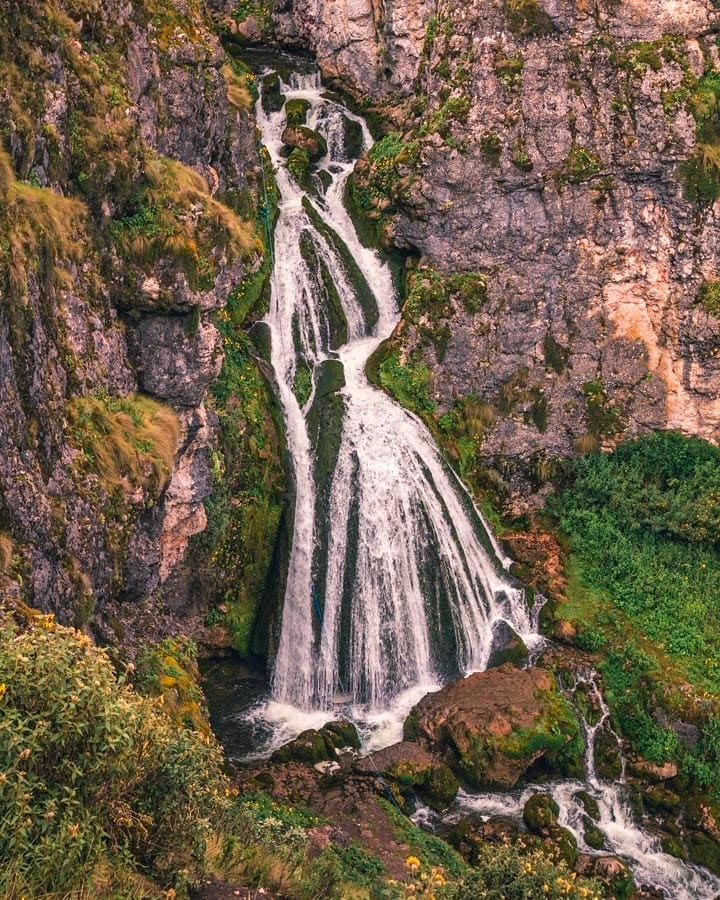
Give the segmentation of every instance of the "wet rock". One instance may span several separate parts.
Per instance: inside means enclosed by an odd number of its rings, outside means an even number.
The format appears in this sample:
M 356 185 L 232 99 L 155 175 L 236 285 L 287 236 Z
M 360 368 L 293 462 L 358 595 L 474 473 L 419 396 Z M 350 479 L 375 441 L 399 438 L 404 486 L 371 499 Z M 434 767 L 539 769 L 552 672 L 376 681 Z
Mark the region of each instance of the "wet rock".
M 558 823 L 559 807 L 551 795 L 544 793 L 535 793 L 527 800 L 523 809 L 523 820 L 529 831 L 539 834 L 547 834 L 548 830 Z
M 603 833 L 588 816 L 585 816 L 583 822 L 584 829 L 583 836 L 586 844 L 594 850 L 601 850 L 605 844 L 605 838 Z
M 704 866 L 714 873 L 720 876 L 720 844 L 706 834 L 695 832 L 691 832 L 686 836 L 687 855 L 689 860 L 697 865 Z
M 579 791 L 574 795 L 574 799 L 578 801 L 583 805 L 585 812 L 590 819 L 596 822 L 600 820 L 600 811 L 599 806 L 595 798 L 586 791 Z
M 487 665 L 488 669 L 497 667 L 509 663 L 520 666 L 526 662 L 528 657 L 528 650 L 523 640 L 508 623 L 503 620 L 499 620 L 493 624 L 492 635 L 492 650 Z
M 631 873 L 627 865 L 616 856 L 594 856 L 589 854 L 579 853 L 575 862 L 574 871 L 578 874 L 588 878 L 596 878 L 609 888 L 610 896 L 623 897 L 631 897 L 635 888 Z
M 460 784 L 453 772 L 446 764 L 415 743 L 403 741 L 368 756 L 356 762 L 353 770 L 367 774 L 383 773 L 396 783 L 401 793 L 416 791 L 434 808 L 443 809 L 450 805 L 456 797 Z
M 284 96 L 281 91 L 281 84 L 279 76 L 276 72 L 266 74 L 262 80 L 262 102 L 264 110 L 266 114 L 282 110 L 285 100 Z
M 303 732 L 296 738 L 281 747 L 272 754 L 271 761 L 275 763 L 302 762 L 314 765 L 325 762 L 336 762 L 338 755 L 338 751 L 347 748 L 355 750 L 360 748 L 360 741 L 355 727 L 352 723 L 344 721 L 330 722 L 320 730 L 310 729 Z M 332 774 L 324 770 L 322 774 Z
M 307 113 L 310 106 L 310 102 L 302 98 L 294 98 L 286 101 L 284 108 L 286 120 L 288 126 L 301 126 L 306 124 Z
M 680 808 L 681 800 L 679 796 L 671 790 L 657 787 L 646 791 L 643 796 L 643 802 L 645 806 L 650 812 L 657 813 L 677 813 Z
M 579 726 L 568 704 L 561 695 L 551 674 L 541 669 L 518 670 L 508 664 L 453 682 L 440 691 L 426 696 L 410 713 L 404 727 L 405 738 L 419 740 L 444 755 L 450 765 L 472 785 L 512 788 L 534 762 L 542 758 L 549 769 L 562 769 L 580 750 Z
M 324 138 L 318 133 L 305 126 L 297 125 L 289 125 L 282 133 L 281 138 L 284 144 L 290 148 L 302 150 L 306 153 L 311 161 L 316 161 L 322 157 L 327 153 L 327 145 Z
M 617 737 L 609 727 L 601 727 L 595 735 L 594 758 L 596 772 L 602 780 L 614 781 L 618 779 L 622 772 L 621 750 Z
M 492 816 L 486 821 L 479 821 L 473 818 L 465 819 L 454 825 L 446 838 L 469 863 L 474 863 L 482 851 L 490 844 L 498 844 L 505 845 L 515 843 L 520 833 L 518 824 L 514 819 L 504 816 Z

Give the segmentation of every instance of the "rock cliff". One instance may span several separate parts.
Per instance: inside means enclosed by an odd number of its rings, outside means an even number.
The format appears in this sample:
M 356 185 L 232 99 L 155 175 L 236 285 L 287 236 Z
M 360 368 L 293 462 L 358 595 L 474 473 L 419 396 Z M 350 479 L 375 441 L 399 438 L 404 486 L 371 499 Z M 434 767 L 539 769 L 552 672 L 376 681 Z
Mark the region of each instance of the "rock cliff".
M 307 4 L 302 0 L 274 8 L 279 38 L 315 49 L 325 74 L 370 103 L 383 105 L 398 131 L 380 143 L 356 178 L 356 200 L 390 244 L 419 255 L 422 304 L 407 312 L 396 341 L 400 363 L 428 382 L 428 404 L 439 418 L 473 399 L 486 407 L 479 453 L 497 485 L 516 499 L 539 489 L 560 458 L 610 444 L 621 436 L 666 427 L 716 440 L 720 423 L 720 323 L 710 297 L 717 278 L 718 224 L 718 9 L 710 2 L 571 3 L 553 0 L 500 0 L 476 5 L 447 0 L 403 3 Z M 432 291 L 436 274 L 472 273 L 484 278 L 483 296 L 469 304 L 455 291 Z
M 217 421 L 206 405 L 209 386 L 220 372 L 225 351 L 213 318 L 233 288 L 260 266 L 260 245 L 253 222 L 259 165 L 247 78 L 226 59 L 201 2 L 70 0 L 59 4 L 35 1 L 5 3 L 0 14 L 0 442 L 0 529 L 7 552 L 0 571 L 0 588 L 81 626 L 95 619 L 98 631 L 112 641 L 162 631 L 162 603 L 155 615 L 133 603 L 158 594 L 186 556 L 191 537 L 206 528 L 205 500 L 212 489 L 211 450 L 217 443 Z M 174 585 L 174 593 L 189 602 L 191 593 Z

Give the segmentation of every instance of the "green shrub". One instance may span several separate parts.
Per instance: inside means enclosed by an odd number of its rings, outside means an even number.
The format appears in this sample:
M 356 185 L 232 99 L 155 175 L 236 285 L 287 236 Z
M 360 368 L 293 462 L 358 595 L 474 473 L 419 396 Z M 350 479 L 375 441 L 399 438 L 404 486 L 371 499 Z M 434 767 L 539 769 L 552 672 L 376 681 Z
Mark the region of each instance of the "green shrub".
M 172 723 L 157 700 L 144 698 L 115 673 L 106 653 L 80 633 L 56 626 L 50 617 L 36 617 L 36 624 L 23 630 L 7 616 L 0 624 L 0 820 L 4 824 L 0 832 L 0 894 L 40 896 L 50 892 L 65 893 L 79 888 L 98 866 L 119 855 L 131 868 L 148 873 L 166 885 L 194 878 L 203 867 L 211 824 L 226 813 L 228 784 L 221 771 L 222 756 L 215 740 Z
M 483 846 L 473 863 L 473 868 L 463 880 L 449 887 L 443 896 L 460 900 L 467 898 L 485 898 L 489 900 L 535 900 L 541 898 L 580 900 L 597 900 L 606 895 L 598 881 L 575 877 L 565 862 L 554 860 L 542 849 L 531 850 L 500 844 Z
M 431 382 L 431 372 L 426 366 L 415 359 L 409 359 L 403 364 L 400 360 L 400 350 L 393 350 L 381 364 L 378 369 L 378 377 L 380 385 L 399 401 L 405 407 L 418 413 L 432 413 L 435 409 L 435 403 L 430 394 Z

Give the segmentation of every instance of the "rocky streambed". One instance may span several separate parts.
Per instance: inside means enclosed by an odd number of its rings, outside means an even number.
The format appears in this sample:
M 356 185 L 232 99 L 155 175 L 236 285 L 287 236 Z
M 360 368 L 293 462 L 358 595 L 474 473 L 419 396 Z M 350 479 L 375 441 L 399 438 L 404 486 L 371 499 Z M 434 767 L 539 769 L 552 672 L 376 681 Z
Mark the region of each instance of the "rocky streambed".
M 578 875 L 599 879 L 613 897 L 713 898 L 720 890 L 714 846 L 720 824 L 720 809 L 708 796 L 688 793 L 675 765 L 656 766 L 624 753 L 622 742 L 615 733 L 588 655 L 551 648 L 534 667 L 520 668 L 510 663 L 454 681 L 421 699 L 405 719 L 402 740 L 369 753 L 351 718 L 342 717 L 304 731 L 263 759 L 236 763 L 236 779 L 242 790 L 262 790 L 283 803 L 305 805 L 327 823 L 312 831 L 319 847 L 357 842 L 380 857 L 391 877 L 403 878 L 405 857 L 411 852 L 407 818 L 450 845 L 470 864 L 489 846 L 519 845 L 525 850 L 539 849 L 564 862 Z M 232 749 L 237 726 L 224 694 L 221 714 L 213 700 L 214 679 L 228 672 L 209 673 L 209 696 L 216 730 Z M 242 698 L 247 722 L 248 694 Z

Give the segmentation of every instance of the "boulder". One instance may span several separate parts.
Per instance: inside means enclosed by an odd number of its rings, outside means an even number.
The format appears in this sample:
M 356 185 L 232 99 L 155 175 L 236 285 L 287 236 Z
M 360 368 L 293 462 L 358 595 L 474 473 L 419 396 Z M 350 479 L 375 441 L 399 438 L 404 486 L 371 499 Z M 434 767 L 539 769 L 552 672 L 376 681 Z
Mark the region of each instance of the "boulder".
M 272 754 L 271 761 L 276 763 L 297 762 L 309 763 L 313 765 L 327 761 L 335 761 L 339 751 L 345 748 L 356 750 L 360 748 L 360 741 L 354 725 L 348 721 L 340 720 L 326 724 L 321 730 L 310 729 L 303 732 L 296 738 L 281 747 Z
M 635 888 L 631 873 L 628 867 L 622 860 L 615 856 L 597 856 L 589 854 L 579 853 L 573 868 L 575 872 L 583 877 L 599 879 L 608 889 L 608 896 L 614 896 L 618 898 L 627 898 L 633 896 Z
M 570 705 L 561 694 L 552 675 L 539 667 L 520 671 L 508 663 L 497 668 L 454 681 L 439 691 L 428 695 L 410 712 L 404 728 L 406 740 L 417 739 L 444 756 L 459 775 L 474 787 L 513 788 L 532 765 L 541 759 L 549 770 L 562 772 L 583 753 L 580 727 Z
M 403 741 L 360 760 L 354 766 L 355 771 L 365 774 L 382 773 L 396 783 L 400 792 L 404 794 L 415 791 L 433 808 L 442 809 L 450 805 L 455 798 L 460 786 L 458 780 L 450 768 L 443 762 L 416 743 Z
M 299 149 L 305 151 L 311 160 L 315 161 L 319 159 L 327 153 L 327 145 L 324 138 L 318 133 L 302 125 L 288 125 L 282 133 L 281 138 L 284 144 L 293 149 Z
M 506 663 L 511 663 L 520 666 L 526 662 L 528 657 L 528 650 L 523 640 L 511 626 L 504 620 L 499 620 L 494 623 L 492 630 L 492 650 L 487 665 L 488 669 L 497 667 Z
M 523 820 L 529 831 L 540 834 L 547 834 L 550 827 L 556 825 L 558 821 L 559 809 L 558 805 L 550 795 L 545 793 L 535 793 L 526 801 L 523 811 Z

